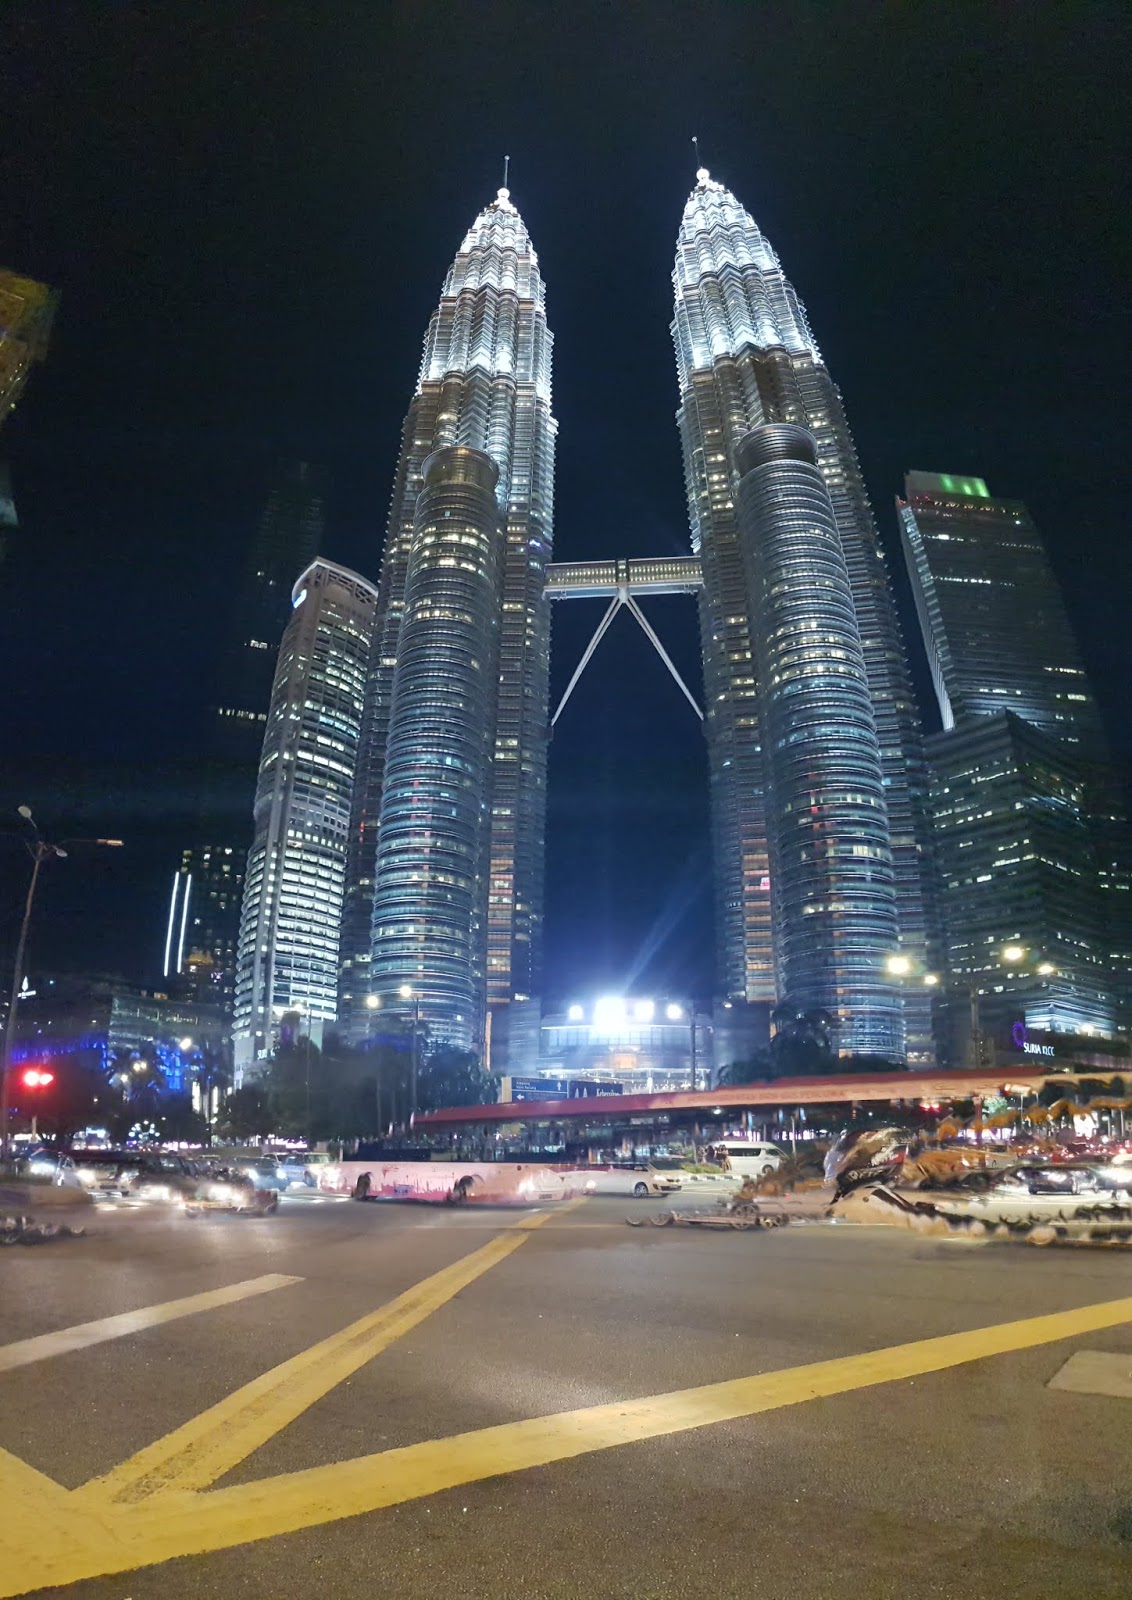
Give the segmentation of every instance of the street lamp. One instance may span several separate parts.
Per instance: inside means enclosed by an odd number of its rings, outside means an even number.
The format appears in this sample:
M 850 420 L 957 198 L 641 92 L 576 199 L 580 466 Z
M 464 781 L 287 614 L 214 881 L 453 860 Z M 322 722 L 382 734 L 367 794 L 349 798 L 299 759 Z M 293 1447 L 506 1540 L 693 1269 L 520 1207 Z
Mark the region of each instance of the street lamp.
M 25 835 L 24 842 L 33 862 L 17 945 L 9 1004 L 0 1063 L 0 1160 L 9 1153 L 9 1115 L 12 1048 L 14 1039 L 17 1006 L 23 980 L 27 940 L 41 866 L 52 857 L 67 858 L 66 845 L 79 843 L 121 848 L 123 841 L 115 839 L 69 839 L 57 844 L 43 839 L 29 806 L 21 804 L 16 811 L 30 831 L 30 838 Z
M 413 1029 L 412 1040 L 410 1101 L 408 1122 L 410 1123 L 417 1107 L 418 1067 L 418 1038 L 420 1014 L 420 998 L 409 983 L 401 983 L 398 993 L 403 1000 L 413 1000 Z

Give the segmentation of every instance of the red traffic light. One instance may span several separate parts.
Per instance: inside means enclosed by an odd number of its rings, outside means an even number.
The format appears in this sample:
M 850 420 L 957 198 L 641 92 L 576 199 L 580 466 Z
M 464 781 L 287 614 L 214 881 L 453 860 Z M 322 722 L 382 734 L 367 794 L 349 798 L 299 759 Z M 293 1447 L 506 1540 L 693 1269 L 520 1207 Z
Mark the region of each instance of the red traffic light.
M 36 1069 L 28 1069 L 22 1075 L 22 1083 L 29 1088 L 44 1088 L 50 1085 L 54 1080 L 54 1073 Z

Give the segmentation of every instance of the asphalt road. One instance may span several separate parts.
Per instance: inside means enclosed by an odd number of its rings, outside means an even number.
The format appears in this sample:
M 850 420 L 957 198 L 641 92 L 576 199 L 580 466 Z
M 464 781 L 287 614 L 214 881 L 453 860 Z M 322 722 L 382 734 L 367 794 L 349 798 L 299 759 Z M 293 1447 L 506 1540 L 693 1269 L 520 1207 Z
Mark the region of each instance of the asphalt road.
M 1132 1266 L 1128 1253 L 922 1239 L 879 1229 L 795 1226 L 768 1234 L 626 1228 L 656 1204 L 599 1198 L 547 1215 L 294 1199 L 270 1220 L 217 1216 L 191 1220 L 146 1211 L 98 1214 L 89 1238 L 0 1253 L 0 1597 L 30 1590 L 81 1600 L 368 1596 L 750 1598 L 781 1600 L 995 1595 L 999 1600 L 1126 1599 L 1132 1589 L 1132 1398 L 1047 1388 L 1075 1351 L 1122 1352 L 1132 1394 Z M 83 1348 L 27 1340 L 171 1302 L 181 1303 L 152 1326 L 93 1330 Z M 241 1299 L 193 1300 L 236 1284 Z

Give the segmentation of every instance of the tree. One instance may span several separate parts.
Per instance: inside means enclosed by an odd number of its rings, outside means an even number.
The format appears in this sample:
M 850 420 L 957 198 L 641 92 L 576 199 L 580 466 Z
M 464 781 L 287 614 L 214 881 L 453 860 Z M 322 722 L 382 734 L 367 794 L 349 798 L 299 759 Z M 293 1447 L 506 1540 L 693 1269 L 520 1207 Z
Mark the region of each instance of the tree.
M 418 1077 L 418 1109 L 429 1110 L 446 1106 L 490 1104 L 497 1099 L 497 1079 L 483 1067 L 474 1052 L 441 1046 L 430 1052 L 423 1062 Z
M 80 1129 L 107 1121 L 115 1098 L 109 1086 L 107 1074 L 93 1052 L 77 1052 L 52 1058 L 48 1067 L 54 1076 L 51 1084 L 32 1095 L 20 1096 L 18 1079 L 15 1093 L 24 1102 L 19 1109 L 30 1115 L 34 1111 L 41 1134 L 64 1141 L 69 1140 Z
M 717 1078 L 720 1086 L 736 1086 L 770 1078 L 775 1076 L 770 1049 L 762 1049 L 746 1060 L 731 1062 L 722 1068 Z
M 193 1107 L 191 1097 L 186 1094 L 165 1097 L 160 1103 L 156 1121 L 163 1138 L 169 1141 L 198 1144 L 205 1142 L 209 1130 L 205 1117 Z
M 224 1131 L 237 1140 L 245 1140 L 265 1137 L 274 1131 L 272 1109 L 266 1092 L 260 1084 L 252 1083 L 235 1090 L 227 1096 L 222 1109 L 221 1124 Z
M 769 1045 L 774 1077 L 820 1075 L 830 1074 L 835 1063 L 832 1045 L 834 1019 L 827 1011 L 815 1008 L 801 1008 L 790 1002 L 782 1002 L 770 1013 L 775 1032 Z

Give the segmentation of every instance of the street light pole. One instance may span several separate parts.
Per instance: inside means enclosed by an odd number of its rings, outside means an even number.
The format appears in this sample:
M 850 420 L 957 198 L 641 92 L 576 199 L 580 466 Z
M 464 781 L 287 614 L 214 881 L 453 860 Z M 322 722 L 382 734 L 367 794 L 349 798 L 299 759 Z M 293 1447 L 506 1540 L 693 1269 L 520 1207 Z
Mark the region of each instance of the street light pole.
M 27 940 L 41 866 L 54 856 L 65 860 L 67 852 L 63 845 L 56 845 L 41 837 L 30 808 L 24 804 L 17 808 L 19 816 L 33 829 L 33 839 L 24 841 L 34 864 L 27 891 L 15 958 L 12 985 L 4 1033 L 2 1058 L 0 1062 L 0 1159 L 6 1158 L 9 1152 L 10 1093 L 12 1048 L 14 1040 L 17 1007 L 23 981 Z M 120 847 L 121 840 L 98 839 L 94 840 L 66 840 L 63 844 L 86 843 Z
M 417 1107 L 418 1061 L 418 1044 L 420 997 L 410 984 L 405 983 L 400 986 L 399 993 L 402 999 L 413 1001 L 413 1020 L 410 1099 L 406 1128 L 410 1123 Z
M 37 839 L 33 848 L 33 868 L 26 896 L 23 916 L 18 940 L 3 1045 L 2 1076 L 0 1083 L 0 1158 L 6 1158 L 9 1150 L 9 1117 L 12 1050 L 18 999 L 23 979 L 24 963 L 28 933 L 40 870 L 43 862 L 56 852 L 54 846 L 45 846 Z

